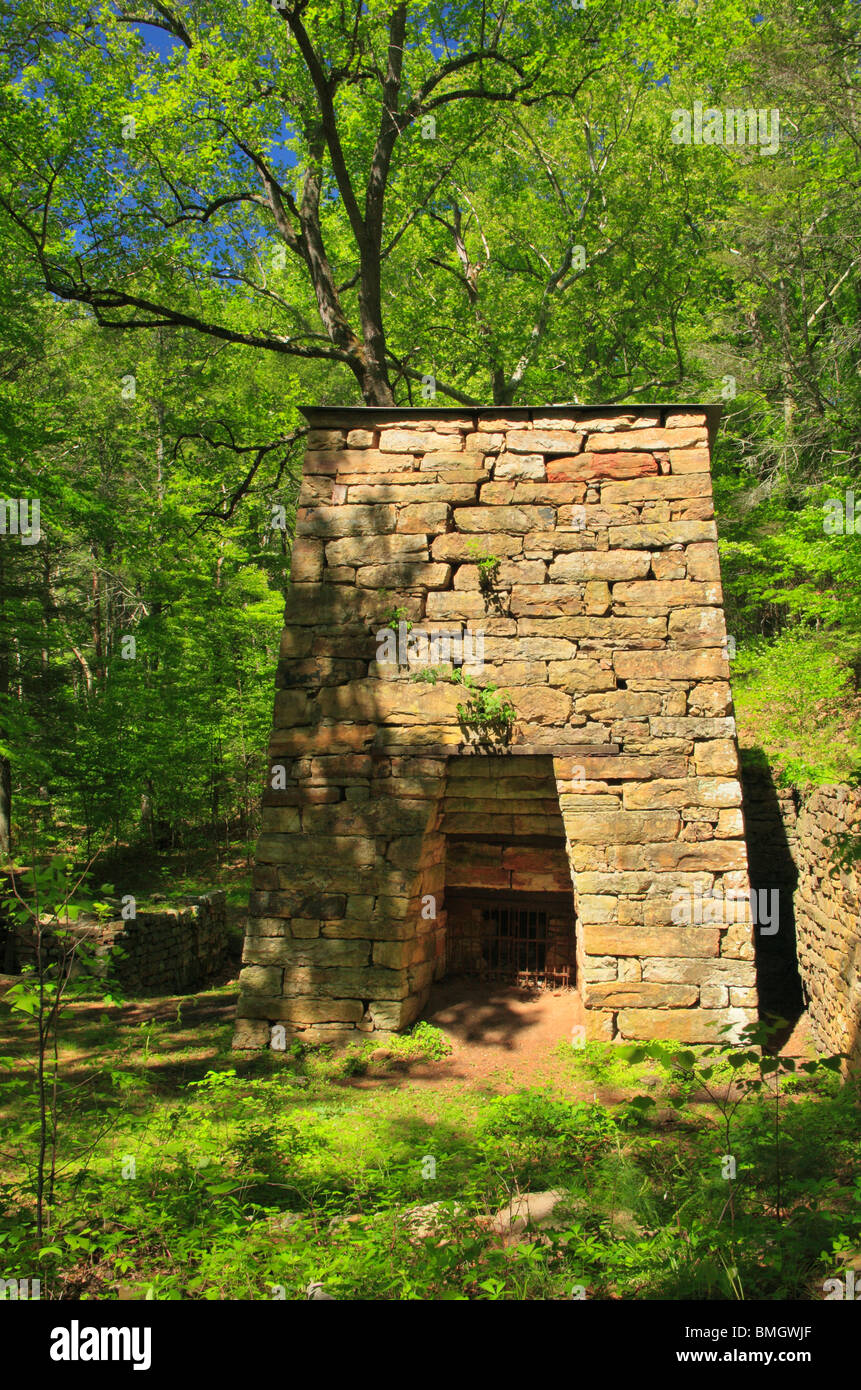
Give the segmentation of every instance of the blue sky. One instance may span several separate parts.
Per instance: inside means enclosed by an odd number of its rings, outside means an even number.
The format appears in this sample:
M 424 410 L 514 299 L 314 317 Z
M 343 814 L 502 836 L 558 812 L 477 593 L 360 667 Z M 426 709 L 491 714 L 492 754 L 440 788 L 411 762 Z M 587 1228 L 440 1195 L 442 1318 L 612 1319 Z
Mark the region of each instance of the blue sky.
M 180 41 L 174 38 L 163 30 L 151 25 L 142 23 L 137 23 L 132 26 L 138 31 L 149 48 L 155 51 L 163 58 L 169 57 L 177 47 L 181 47 Z

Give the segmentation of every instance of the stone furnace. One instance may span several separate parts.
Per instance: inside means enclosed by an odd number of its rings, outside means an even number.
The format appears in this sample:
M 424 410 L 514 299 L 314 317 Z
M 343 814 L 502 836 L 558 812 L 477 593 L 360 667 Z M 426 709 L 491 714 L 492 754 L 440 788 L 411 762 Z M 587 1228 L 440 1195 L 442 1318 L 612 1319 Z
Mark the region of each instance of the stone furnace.
M 314 1040 L 346 1032 L 403 1029 L 420 1015 L 434 980 L 452 972 L 579 992 L 588 1038 L 716 1040 L 721 1024 L 741 1025 L 754 1015 L 756 1002 L 745 843 L 710 469 L 718 406 L 663 405 L 490 409 L 307 409 L 308 432 L 271 742 L 234 1046 L 255 1049 L 295 1033 Z

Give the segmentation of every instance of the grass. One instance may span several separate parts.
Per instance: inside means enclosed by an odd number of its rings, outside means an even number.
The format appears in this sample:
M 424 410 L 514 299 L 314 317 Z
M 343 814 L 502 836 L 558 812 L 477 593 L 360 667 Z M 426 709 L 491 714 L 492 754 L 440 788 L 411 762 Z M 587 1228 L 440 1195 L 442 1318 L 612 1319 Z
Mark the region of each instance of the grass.
M 423 1023 L 405 1037 L 246 1056 L 229 1052 L 234 994 L 228 985 L 185 998 L 134 1000 L 107 1009 L 96 1000 L 74 1003 L 63 1026 L 59 1186 L 52 1225 L 40 1252 L 32 1243 L 32 1193 L 28 1170 L 34 1140 L 29 1025 L 1 1015 L 0 1044 L 6 1066 L 0 1156 L 0 1262 L 7 1277 L 41 1277 L 43 1298 L 299 1299 L 312 1281 L 340 1299 L 570 1299 L 573 1288 L 592 1298 L 820 1298 L 822 1283 L 861 1242 L 861 1183 L 857 1168 L 858 1090 L 832 1075 L 799 1075 L 784 1082 L 781 1118 L 782 1215 L 776 1215 L 773 1101 L 755 1095 L 740 1107 L 732 1141 L 738 1170 L 732 1214 L 721 1169 L 725 1140 L 719 1117 L 709 1098 L 649 1058 L 632 1064 L 611 1046 L 561 1047 L 549 1056 L 541 1084 L 515 1091 L 498 1077 L 464 1085 L 452 1072 L 445 1035 Z M 564 1192 L 554 1226 L 504 1239 L 490 1218 L 523 1192 Z M 645 1092 L 654 1103 L 648 1110 L 631 1103 Z M 433 1205 L 417 1227 L 415 1209 Z

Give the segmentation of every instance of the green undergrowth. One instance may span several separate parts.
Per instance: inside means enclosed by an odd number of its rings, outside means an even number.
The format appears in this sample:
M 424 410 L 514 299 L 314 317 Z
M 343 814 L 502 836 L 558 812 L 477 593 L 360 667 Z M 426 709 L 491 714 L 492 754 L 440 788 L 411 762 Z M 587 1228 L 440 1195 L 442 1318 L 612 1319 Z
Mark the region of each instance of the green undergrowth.
M 858 1091 L 823 1068 L 796 1069 L 781 1080 L 778 1145 L 772 1091 L 748 1092 L 736 1109 L 730 1138 L 737 1171 L 728 1208 L 725 1117 L 702 1086 L 724 1091 L 762 1065 L 692 1048 L 678 1064 L 669 1048 L 635 1056 L 599 1043 L 550 1053 L 541 1085 L 504 1092 L 491 1079 L 459 1080 L 445 1034 L 423 1023 L 401 1038 L 247 1056 L 229 1053 L 232 996 L 217 989 L 144 1017 L 145 1003 L 128 1000 L 121 1011 L 74 1005 L 63 1060 L 58 1183 L 50 1227 L 38 1249 L 32 1237 L 30 1176 L 36 1121 L 22 1028 L 3 1018 L 4 1086 L 0 1200 L 0 1262 L 7 1277 L 41 1277 L 43 1298 L 296 1299 L 315 1281 L 336 1299 L 815 1298 L 861 1242 L 861 1182 L 857 1174 Z M 500 1236 L 490 1219 L 523 1193 L 562 1193 L 551 1228 Z M 434 1204 L 429 1227 L 416 1228 L 415 1208 Z
M 773 639 L 758 639 L 741 643 L 731 666 L 732 688 L 741 746 L 760 749 L 779 783 L 808 786 L 856 780 L 861 768 L 861 702 L 857 687 L 857 673 L 861 665 L 861 644 L 854 640 L 794 628 Z

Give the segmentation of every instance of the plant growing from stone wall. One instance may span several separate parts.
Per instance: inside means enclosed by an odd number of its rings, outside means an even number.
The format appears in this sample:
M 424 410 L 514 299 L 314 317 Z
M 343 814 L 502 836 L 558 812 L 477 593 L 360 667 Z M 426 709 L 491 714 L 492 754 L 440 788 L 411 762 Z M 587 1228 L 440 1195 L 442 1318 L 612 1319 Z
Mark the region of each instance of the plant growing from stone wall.
M 491 553 L 484 553 L 480 541 L 472 541 L 467 543 L 467 552 L 476 563 L 478 571 L 479 590 L 486 601 L 488 607 L 492 606 L 500 612 L 502 607 L 501 597 L 497 589 L 501 561 L 499 557 Z
M 413 623 L 406 618 L 407 609 L 401 605 L 395 605 L 388 610 L 384 616 L 384 625 L 389 629 L 397 633 L 401 622 L 403 622 L 407 632 L 412 631 Z
M 428 668 L 411 676 L 412 681 L 436 685 L 440 680 L 465 687 L 470 693 L 466 701 L 457 705 L 458 718 L 462 727 L 469 732 L 477 731 L 481 743 L 506 745 L 510 742 L 516 717 L 516 711 L 508 696 L 500 692 L 495 684 L 491 682 L 481 688 L 473 678 L 461 668 L 449 672 L 436 668 Z
M 507 695 L 499 691 L 493 681 L 482 687 L 467 673 L 461 669 L 452 673 L 451 680 L 464 686 L 470 693 L 464 704 L 458 703 L 457 710 L 460 723 L 465 729 L 476 732 L 481 744 L 507 744 L 511 741 L 516 713 L 513 705 Z

